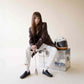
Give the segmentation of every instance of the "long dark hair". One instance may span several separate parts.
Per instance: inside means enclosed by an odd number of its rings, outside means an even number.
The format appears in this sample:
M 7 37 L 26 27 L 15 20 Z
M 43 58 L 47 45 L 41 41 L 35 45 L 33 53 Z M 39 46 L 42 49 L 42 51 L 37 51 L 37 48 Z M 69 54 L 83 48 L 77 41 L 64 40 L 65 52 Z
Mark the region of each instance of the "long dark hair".
M 39 33 L 42 28 L 42 18 L 40 13 L 38 12 L 34 12 L 32 16 L 32 20 L 31 27 L 32 34 L 35 35 L 36 31 L 35 33 L 35 27 L 37 29 L 37 33 Z M 40 20 L 37 26 L 35 24 L 35 18 L 38 17 L 40 18 Z

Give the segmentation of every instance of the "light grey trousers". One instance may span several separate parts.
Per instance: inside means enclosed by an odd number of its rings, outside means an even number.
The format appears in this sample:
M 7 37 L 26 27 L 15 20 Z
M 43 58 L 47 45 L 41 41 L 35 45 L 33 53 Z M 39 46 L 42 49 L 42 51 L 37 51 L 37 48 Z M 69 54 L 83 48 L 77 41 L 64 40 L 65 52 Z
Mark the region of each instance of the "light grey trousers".
M 44 43 L 43 43 L 39 49 L 37 49 L 37 51 L 42 50 L 43 50 L 45 47 L 48 53 L 48 57 L 47 61 L 45 65 L 45 70 L 49 68 L 51 66 L 52 62 L 54 62 L 56 56 L 57 50 L 55 47 L 48 45 Z M 29 71 L 30 64 L 32 56 L 31 56 L 33 52 L 34 51 L 29 50 L 32 48 L 29 46 L 27 46 L 26 53 L 25 65 L 27 66 L 27 71 Z

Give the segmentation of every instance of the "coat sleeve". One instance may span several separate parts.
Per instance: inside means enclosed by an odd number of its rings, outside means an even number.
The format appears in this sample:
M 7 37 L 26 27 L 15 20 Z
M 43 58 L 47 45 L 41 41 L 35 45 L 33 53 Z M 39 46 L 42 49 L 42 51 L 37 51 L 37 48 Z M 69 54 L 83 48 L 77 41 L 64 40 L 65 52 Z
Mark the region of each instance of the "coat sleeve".
M 34 45 L 34 41 L 33 36 L 31 30 L 31 26 L 29 29 L 29 42 L 30 46 Z
M 36 45 L 38 50 L 40 47 L 45 41 L 47 37 L 47 25 L 46 21 L 43 25 L 42 34 L 38 41 L 35 45 Z

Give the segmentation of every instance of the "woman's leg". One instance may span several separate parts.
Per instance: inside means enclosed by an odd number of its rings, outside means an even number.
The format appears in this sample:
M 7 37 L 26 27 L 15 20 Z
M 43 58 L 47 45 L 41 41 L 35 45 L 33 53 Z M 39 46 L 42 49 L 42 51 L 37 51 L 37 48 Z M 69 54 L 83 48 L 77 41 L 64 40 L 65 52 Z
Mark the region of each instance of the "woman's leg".
M 46 48 L 46 49 L 48 53 L 48 58 L 44 68 L 44 70 L 47 70 L 55 60 L 56 55 L 57 51 L 57 49 L 55 47 L 51 46 L 48 45 Z
M 25 59 L 25 63 L 24 63 L 26 67 L 26 71 L 19 77 L 22 79 L 29 75 L 30 75 L 30 70 L 29 70 L 31 58 L 31 56 L 33 52 L 33 50 L 32 52 L 30 48 L 32 47 L 28 46 L 25 53 L 26 53 Z
M 30 64 L 31 58 L 31 54 L 32 56 L 33 50 L 32 52 L 30 48 L 32 47 L 28 46 L 27 47 L 27 48 L 25 52 L 26 54 L 25 59 L 25 63 L 24 63 L 26 66 L 27 72 L 29 72 Z

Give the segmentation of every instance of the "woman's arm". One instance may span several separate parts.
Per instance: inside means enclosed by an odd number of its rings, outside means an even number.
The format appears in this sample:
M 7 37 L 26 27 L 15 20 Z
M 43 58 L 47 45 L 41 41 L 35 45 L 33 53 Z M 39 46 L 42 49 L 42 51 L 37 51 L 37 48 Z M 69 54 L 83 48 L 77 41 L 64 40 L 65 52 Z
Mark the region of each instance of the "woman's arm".
M 47 37 L 47 25 L 46 21 L 43 25 L 42 34 L 38 41 L 35 45 L 37 46 L 37 49 L 39 49 L 39 48 L 45 41 Z

